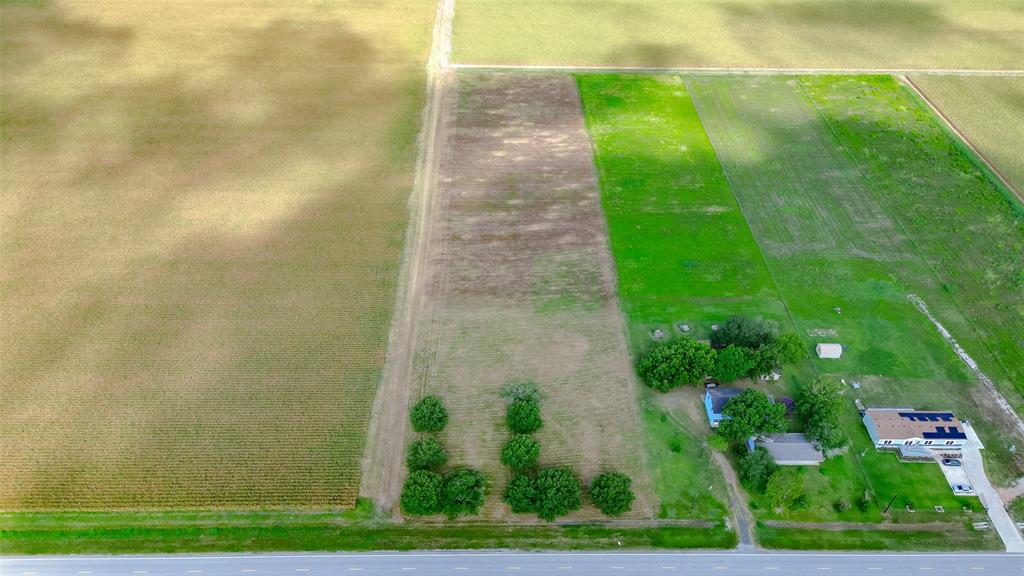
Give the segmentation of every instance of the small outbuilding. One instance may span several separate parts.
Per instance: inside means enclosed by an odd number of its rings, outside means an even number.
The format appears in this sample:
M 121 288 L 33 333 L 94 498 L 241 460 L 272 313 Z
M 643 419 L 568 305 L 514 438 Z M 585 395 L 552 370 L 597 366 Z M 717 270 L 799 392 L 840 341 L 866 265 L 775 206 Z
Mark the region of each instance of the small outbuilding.
M 841 345 L 837 343 L 819 343 L 816 347 L 816 352 L 818 357 L 824 359 L 838 359 L 842 357 L 843 349 Z
M 755 447 L 764 447 L 779 466 L 816 466 L 822 463 L 824 459 L 823 453 L 802 433 L 781 433 L 760 437 L 754 443 Z

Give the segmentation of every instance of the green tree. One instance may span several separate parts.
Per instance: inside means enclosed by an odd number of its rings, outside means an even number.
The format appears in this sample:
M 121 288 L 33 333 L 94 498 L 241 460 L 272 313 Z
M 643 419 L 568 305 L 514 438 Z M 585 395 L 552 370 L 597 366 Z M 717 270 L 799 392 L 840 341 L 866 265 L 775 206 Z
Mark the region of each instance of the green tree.
M 738 442 L 744 441 L 755 434 L 767 434 L 785 431 L 787 426 L 785 415 L 786 410 L 783 405 L 772 403 L 765 393 L 751 389 L 747 389 L 727 402 L 722 412 L 724 418 L 718 428 L 718 432 L 731 440 Z
M 590 489 L 590 497 L 593 502 L 606 516 L 617 516 L 629 510 L 635 500 L 635 496 L 631 489 L 631 479 L 624 474 L 613 472 L 606 472 L 599 475 L 592 481 Z
M 452 471 L 445 477 L 441 497 L 441 509 L 451 518 L 466 514 L 476 514 L 484 502 L 486 494 L 486 477 L 482 472 L 468 468 L 461 468 Z
M 540 407 L 538 401 L 532 398 L 520 398 L 512 401 L 507 408 L 506 422 L 509 428 L 516 434 L 530 434 L 540 429 L 543 424 L 540 414 Z
M 502 464 L 516 471 L 522 471 L 533 467 L 538 459 L 540 454 L 540 445 L 535 439 L 528 435 L 524 434 L 514 434 L 506 443 L 501 452 L 500 460 Z
M 778 367 L 780 363 L 779 358 L 779 348 L 772 343 L 750 351 L 750 355 L 752 360 L 752 367 L 748 374 L 752 378 L 762 376 L 770 373 Z
M 761 446 L 752 451 L 747 453 L 738 462 L 738 474 L 743 485 L 752 491 L 763 493 L 772 474 L 778 470 L 778 466 L 770 454 Z
M 510 404 L 516 400 L 525 399 L 535 401 L 539 406 L 543 398 L 539 389 L 535 383 L 531 381 L 516 381 L 503 386 L 499 393 L 500 397 Z
M 444 429 L 448 420 L 448 415 L 441 399 L 436 396 L 424 396 L 412 409 L 410 417 L 413 428 L 416 432 L 438 432 Z
M 539 500 L 535 478 L 524 475 L 514 475 L 508 484 L 504 496 L 505 502 L 509 504 L 512 512 L 517 513 L 537 512 Z
M 448 458 L 448 454 L 442 445 L 435 439 L 431 437 L 425 437 L 410 444 L 406 460 L 406 464 L 410 470 L 433 469 L 439 468 L 447 462 Z
M 639 359 L 637 363 L 637 372 L 649 387 L 664 392 L 683 385 L 700 383 L 714 368 L 715 351 L 705 343 L 684 337 L 657 345 Z
M 537 513 L 540 518 L 550 521 L 582 507 L 582 488 L 579 478 L 567 467 L 554 467 L 540 470 L 535 481 L 537 493 Z
M 444 481 L 441 475 L 435 472 L 427 470 L 417 470 L 410 473 L 404 484 L 400 499 L 401 508 L 406 514 L 415 515 L 428 515 L 440 512 L 441 508 L 441 492 Z
M 717 433 L 713 433 L 708 436 L 707 442 L 709 447 L 718 452 L 726 452 L 729 447 L 729 440 Z
M 802 340 L 796 333 L 788 333 L 780 336 L 775 345 L 778 351 L 778 359 L 783 364 L 795 364 L 805 358 L 807 353 Z
M 765 493 L 769 504 L 775 508 L 790 507 L 804 496 L 803 479 L 794 468 L 781 468 L 772 474 L 767 483 Z
M 730 318 L 720 326 L 718 330 L 711 331 L 711 346 L 719 349 L 732 345 L 752 349 L 757 349 L 765 345 L 773 344 L 777 338 L 774 328 L 763 320 L 746 317 L 735 316 Z
M 714 367 L 712 371 L 712 376 L 717 380 L 723 382 L 732 382 L 748 374 L 754 366 L 755 361 L 753 351 L 748 349 L 733 345 L 729 345 L 724 349 L 717 351 Z
M 837 449 L 846 445 L 847 440 L 840 423 L 840 416 L 842 409 L 842 384 L 834 379 L 819 377 L 801 389 L 796 402 L 798 415 L 805 424 L 805 432 L 808 437 L 816 441 L 825 449 Z

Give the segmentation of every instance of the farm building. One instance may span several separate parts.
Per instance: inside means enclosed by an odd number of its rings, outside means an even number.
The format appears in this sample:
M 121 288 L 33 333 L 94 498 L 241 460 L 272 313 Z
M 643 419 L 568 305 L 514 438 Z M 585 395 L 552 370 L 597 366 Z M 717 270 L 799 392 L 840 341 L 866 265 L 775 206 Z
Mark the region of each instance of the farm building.
M 863 421 L 876 448 L 883 449 L 898 450 L 902 456 L 910 458 L 932 458 L 935 450 L 959 450 L 967 438 L 962 424 L 951 412 L 939 411 L 919 411 L 911 409 L 894 408 L 866 409 Z
M 795 466 L 800 465 L 817 466 L 825 459 L 823 454 L 803 433 L 780 433 L 761 437 L 749 444 L 748 447 L 764 447 L 773 458 L 778 465 L 787 466 L 785 465 Z
M 743 389 L 714 387 L 712 388 L 707 388 L 704 399 L 704 403 L 710 426 L 716 428 L 723 419 L 722 412 L 727 402 L 732 398 L 742 393 Z
M 841 358 L 843 351 L 842 346 L 837 343 L 819 343 L 816 347 L 816 352 L 818 357 L 824 359 L 837 359 Z

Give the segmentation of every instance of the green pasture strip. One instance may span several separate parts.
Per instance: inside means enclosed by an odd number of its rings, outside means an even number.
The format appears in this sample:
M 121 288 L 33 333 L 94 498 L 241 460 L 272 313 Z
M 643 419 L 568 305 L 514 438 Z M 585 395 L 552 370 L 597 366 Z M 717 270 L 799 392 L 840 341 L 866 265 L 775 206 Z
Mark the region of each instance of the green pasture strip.
M 497 64 L 794 68 L 914 68 L 1020 69 L 1024 44 L 1024 5 L 1017 0 L 830 0 L 826 1 L 782 0 L 459 0 L 454 25 L 454 59 L 458 63 Z
M 487 549 L 498 548 L 527 550 L 632 549 L 730 548 L 736 545 L 736 535 L 721 525 L 715 528 L 670 526 L 629 528 L 619 528 L 595 525 L 543 526 L 458 525 L 398 525 L 389 523 L 319 524 L 235 525 L 211 526 L 189 525 L 164 525 L 155 520 L 152 525 L 120 527 L 49 529 L 18 529 L 0 528 L 0 554 L 87 554 L 223 552 L 322 551 L 367 551 L 433 549 Z
M 1024 208 L 996 181 L 966 147 L 948 133 L 931 110 L 892 77 L 804 77 L 800 83 L 843 150 L 865 176 L 868 192 L 913 243 L 918 256 L 941 282 L 942 293 L 947 294 L 974 329 L 962 325 L 947 326 L 990 377 L 996 380 L 1019 412 L 1024 412 L 1024 293 Z M 940 293 L 915 285 L 929 303 L 942 304 Z
M 711 324 L 736 314 L 762 315 L 783 322 L 786 315 L 760 251 L 731 192 L 685 87 L 677 77 L 577 75 L 588 126 L 596 148 L 596 161 L 613 254 L 618 273 L 620 298 L 631 326 L 634 351 L 650 342 L 649 331 L 657 327 L 678 334 L 680 323 L 688 324 L 696 335 L 706 335 Z
M 770 527 L 759 524 L 755 527 L 756 538 L 760 546 L 770 549 L 803 550 L 838 550 L 917 551 L 996 550 L 1003 550 L 1002 543 L 993 531 L 974 531 L 969 528 L 958 528 L 954 530 L 926 531 L 836 530 Z

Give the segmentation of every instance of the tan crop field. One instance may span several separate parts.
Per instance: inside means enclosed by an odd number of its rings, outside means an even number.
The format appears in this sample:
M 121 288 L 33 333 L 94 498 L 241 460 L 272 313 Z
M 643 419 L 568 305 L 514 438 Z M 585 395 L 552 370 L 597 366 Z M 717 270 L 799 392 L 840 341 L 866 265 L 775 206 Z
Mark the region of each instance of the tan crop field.
M 534 380 L 545 396 L 542 413 L 545 425 L 536 435 L 541 445 L 541 465 L 570 464 L 586 483 L 600 471 L 617 470 L 632 476 L 638 499 L 632 515 L 652 516 L 655 503 L 643 461 L 643 432 L 623 322 L 615 294 L 615 278 L 590 147 L 574 79 L 568 76 L 460 74 L 446 99 L 439 162 L 439 182 L 424 285 L 426 308 L 419 318 L 415 376 L 417 392 L 443 396 L 451 416 L 443 436 L 453 464 L 474 466 L 485 471 L 492 480 L 491 494 L 482 513 L 485 518 L 504 518 L 510 513 L 500 499 L 508 474 L 499 461 L 500 448 L 509 436 L 500 388 L 511 381 Z M 585 509 L 569 518 L 601 516 L 596 509 Z
M 93 0 L 4 4 L 2 15 L 2 237 L 0 279 L 0 510 L 193 507 L 351 506 L 355 500 L 369 411 L 382 364 L 402 241 L 434 2 L 424 0 L 163 1 Z

